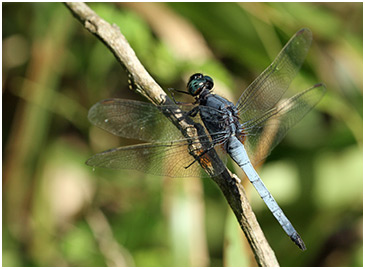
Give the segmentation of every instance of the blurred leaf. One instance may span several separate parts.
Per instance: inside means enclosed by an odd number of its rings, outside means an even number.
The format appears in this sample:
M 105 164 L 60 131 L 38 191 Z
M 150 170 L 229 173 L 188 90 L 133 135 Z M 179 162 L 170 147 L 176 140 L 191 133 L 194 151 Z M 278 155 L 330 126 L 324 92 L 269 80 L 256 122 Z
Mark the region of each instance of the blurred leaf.
M 347 208 L 361 203 L 362 199 L 362 191 L 363 187 L 362 174 L 362 165 L 363 161 L 362 154 L 356 146 L 336 153 L 330 152 L 325 152 L 318 156 L 315 169 L 317 176 L 314 192 L 314 196 L 319 207 L 324 209 L 326 208 L 333 210 L 336 208 Z
M 91 233 L 85 223 L 81 223 L 78 225 L 63 237 L 61 245 L 63 253 L 72 266 L 77 266 L 81 265 L 86 266 L 105 266 L 105 261 L 104 263 L 103 258 L 99 253 L 97 245 L 93 238 Z
M 253 265 L 250 262 L 250 256 L 247 254 L 251 252 L 245 238 L 235 216 L 231 210 L 229 210 L 226 219 L 226 227 L 224 243 L 224 266 L 233 267 L 248 267 Z

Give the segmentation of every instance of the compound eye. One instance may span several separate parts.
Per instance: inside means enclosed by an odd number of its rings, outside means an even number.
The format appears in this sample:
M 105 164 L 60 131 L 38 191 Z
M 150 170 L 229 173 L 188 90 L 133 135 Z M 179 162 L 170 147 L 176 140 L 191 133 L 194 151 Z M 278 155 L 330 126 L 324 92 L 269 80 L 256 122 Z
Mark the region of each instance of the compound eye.
M 204 76 L 200 73 L 196 73 L 191 76 L 187 85 L 188 92 L 193 96 L 197 96 L 201 91 L 203 88 L 205 80 Z
M 193 74 L 189 79 L 189 82 L 196 79 L 200 79 L 204 77 L 203 74 L 199 73 L 197 73 Z
M 187 85 L 188 91 L 192 96 L 196 96 L 198 95 L 205 89 L 211 90 L 212 89 L 214 84 L 212 78 L 208 76 L 204 76 L 204 75 L 200 73 L 196 73 L 191 76 Z
M 206 82 L 205 84 L 207 89 L 211 90 L 214 86 L 214 84 L 213 79 L 209 76 L 204 76 Z
M 191 80 L 188 84 L 188 89 L 189 93 L 193 96 L 195 96 L 199 94 L 203 88 L 204 84 L 200 79 L 193 79 L 195 80 Z

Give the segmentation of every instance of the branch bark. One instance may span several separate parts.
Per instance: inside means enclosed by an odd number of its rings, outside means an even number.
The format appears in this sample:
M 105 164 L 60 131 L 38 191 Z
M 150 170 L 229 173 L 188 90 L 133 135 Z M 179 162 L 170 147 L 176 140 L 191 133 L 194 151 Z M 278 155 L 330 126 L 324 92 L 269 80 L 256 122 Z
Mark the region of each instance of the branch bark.
M 162 89 L 149 74 L 140 62 L 129 44 L 116 25 L 112 25 L 101 18 L 91 9 L 85 3 L 66 3 L 66 5 L 72 13 L 76 19 L 80 21 L 86 29 L 102 41 L 110 50 L 115 56 L 119 63 L 125 68 L 136 85 L 138 91 L 156 105 L 166 104 L 170 105 L 174 104 Z M 239 179 L 233 175 L 226 169 L 218 176 L 211 176 L 220 188 L 233 211 L 241 227 L 247 238 L 259 266 L 279 266 L 278 262 L 261 229 L 253 212 Z M 185 137 L 192 138 L 205 133 L 204 128 L 194 125 L 194 121 L 187 119 L 181 120 L 181 115 L 174 113 L 165 113 L 171 120 L 182 132 Z M 213 171 L 223 164 L 219 158 L 215 151 L 209 151 L 209 156 L 212 162 L 212 166 L 205 168 L 206 172 L 211 175 L 215 174 Z M 199 128 L 191 128 L 193 126 Z

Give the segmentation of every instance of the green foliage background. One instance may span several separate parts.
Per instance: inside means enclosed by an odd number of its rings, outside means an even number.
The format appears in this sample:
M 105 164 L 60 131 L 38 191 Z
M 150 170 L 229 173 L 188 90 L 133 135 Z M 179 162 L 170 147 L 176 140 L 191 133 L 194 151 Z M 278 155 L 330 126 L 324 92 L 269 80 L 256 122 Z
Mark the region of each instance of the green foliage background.
M 3 266 L 255 266 L 255 261 L 237 222 L 218 188 L 211 180 L 162 178 L 131 171 L 92 170 L 83 163 L 94 153 L 117 146 L 138 143 L 117 138 L 89 125 L 86 112 L 98 100 L 113 97 L 142 100 L 141 96 L 128 90 L 127 77 L 122 68 L 102 43 L 86 31 L 62 3 L 3 3 L 3 193 Z M 203 72 L 215 78 L 217 92 L 235 101 L 252 80 L 269 64 L 292 35 L 303 26 L 313 31 L 313 43 L 306 62 L 291 87 L 294 93 L 303 90 L 318 82 L 324 82 L 328 89 L 326 96 L 312 112 L 294 128 L 274 151 L 260 171 L 261 176 L 306 243 L 308 250 L 302 253 L 290 241 L 250 185 L 244 183 L 260 224 L 282 266 L 363 266 L 362 247 L 362 204 L 363 84 L 362 3 L 153 3 L 105 4 L 91 3 L 91 7 L 103 18 L 119 27 L 148 71 L 164 89 L 171 87 L 183 89 L 188 78 L 193 72 Z

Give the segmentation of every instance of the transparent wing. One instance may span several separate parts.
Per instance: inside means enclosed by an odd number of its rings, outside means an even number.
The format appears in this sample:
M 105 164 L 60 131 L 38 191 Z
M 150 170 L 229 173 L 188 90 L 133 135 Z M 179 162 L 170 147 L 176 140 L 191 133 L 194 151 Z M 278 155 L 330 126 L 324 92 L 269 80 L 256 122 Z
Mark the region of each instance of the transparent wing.
M 186 139 L 167 117 L 162 113 L 166 110 L 177 112 L 184 118 L 184 113 L 192 110 L 195 106 L 191 105 L 175 106 L 155 106 L 151 104 L 137 101 L 118 99 L 106 99 L 95 104 L 89 111 L 88 117 L 91 123 L 115 135 L 123 137 L 153 142 L 154 143 L 142 144 L 112 149 L 96 154 L 89 159 L 85 164 L 95 167 L 100 167 L 114 169 L 131 169 L 157 175 L 164 175 L 174 177 L 202 176 L 202 169 L 198 162 L 194 162 L 193 156 L 189 154 L 189 150 L 193 149 L 199 143 L 190 141 L 212 141 L 206 135 L 194 138 Z M 209 165 L 210 160 L 208 154 L 203 154 L 204 150 L 200 149 L 198 155 L 202 154 L 199 161 L 204 165 Z M 218 145 L 216 148 L 223 161 L 225 161 L 224 151 Z M 193 117 L 194 121 L 203 124 L 199 116 Z M 211 144 L 205 144 L 203 148 L 208 149 Z M 218 174 L 223 171 L 214 171 Z
M 288 99 L 280 101 L 276 106 L 269 110 L 263 115 L 257 118 L 252 119 L 243 123 L 244 131 L 246 138 L 245 143 L 245 147 L 249 155 L 251 162 L 257 163 L 269 155 L 271 151 L 283 138 L 291 127 L 292 127 L 304 117 L 320 100 L 323 96 L 326 89 L 323 84 L 318 84 Z
M 128 138 L 146 141 L 157 141 L 178 140 L 183 138 L 182 134 L 162 112 L 163 109 L 168 109 L 171 111 L 176 111 L 183 108 L 182 106 L 178 107 L 172 106 L 161 106 L 157 107 L 151 104 L 143 102 L 119 99 L 107 99 L 97 103 L 90 108 L 88 115 L 89 121 L 93 124 L 115 135 Z M 193 108 L 193 106 L 188 106 L 184 108 L 185 111 Z
M 113 169 L 129 169 L 136 170 L 151 174 L 175 177 L 198 177 L 203 175 L 201 166 L 194 159 L 189 153 L 188 149 L 190 145 L 186 140 L 181 140 L 168 143 L 161 143 L 141 144 L 133 146 L 122 147 L 109 150 L 95 155 L 88 159 L 86 164 L 93 167 L 99 167 Z M 203 167 L 210 164 L 210 157 L 206 154 L 202 154 L 200 161 Z M 217 175 L 223 171 L 216 171 Z M 200 152 L 204 152 L 202 149 Z
M 273 107 L 281 98 L 287 89 L 300 68 L 306 56 L 312 41 L 312 32 L 308 29 L 302 29 L 293 36 L 284 47 L 270 66 L 261 73 L 248 87 L 242 94 L 237 103 L 237 108 L 240 112 L 240 116 L 243 122 L 247 121 L 254 118 L 257 118 Z

